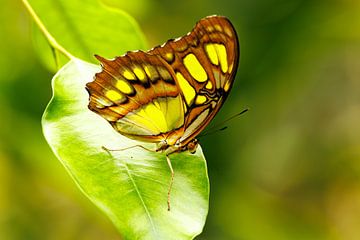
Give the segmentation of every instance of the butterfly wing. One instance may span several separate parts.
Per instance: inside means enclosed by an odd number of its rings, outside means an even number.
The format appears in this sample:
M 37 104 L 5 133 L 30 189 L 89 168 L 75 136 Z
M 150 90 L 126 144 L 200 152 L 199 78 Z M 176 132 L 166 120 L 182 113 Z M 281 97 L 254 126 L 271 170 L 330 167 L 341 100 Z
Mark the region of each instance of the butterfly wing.
M 170 65 L 174 72 L 185 103 L 185 116 L 184 131 L 180 139 L 184 145 L 198 135 L 208 124 L 214 117 L 219 110 L 228 95 L 233 83 L 237 69 L 239 60 L 239 44 L 236 32 L 232 24 L 227 18 L 220 16 L 210 16 L 199 21 L 191 32 L 184 37 L 169 41 L 163 45 L 155 48 L 148 52 L 155 55 L 160 55 Z
M 237 36 L 232 24 L 224 17 L 212 16 L 200 20 L 189 34 L 181 38 L 170 40 L 161 46 L 156 47 L 147 52 L 130 52 L 113 60 L 107 60 L 98 56 L 103 68 L 102 72 L 96 74 L 95 80 L 86 86 L 90 96 L 89 108 L 109 121 L 117 131 L 129 137 L 144 141 L 158 142 L 165 139 L 172 145 L 179 139 L 181 143 L 185 144 L 194 138 L 204 129 L 219 110 L 231 89 L 238 64 L 239 50 Z
M 89 109 L 97 113 L 106 119 L 116 130 L 122 134 L 132 138 L 144 141 L 158 142 L 166 138 L 166 134 L 172 130 L 183 126 L 184 120 L 183 104 L 179 89 L 176 83 L 171 70 L 161 57 L 138 51 L 139 52 L 130 52 L 123 56 L 110 60 L 97 56 L 97 58 L 101 61 L 103 70 L 95 75 L 95 80 L 87 84 L 86 87 L 90 95 Z

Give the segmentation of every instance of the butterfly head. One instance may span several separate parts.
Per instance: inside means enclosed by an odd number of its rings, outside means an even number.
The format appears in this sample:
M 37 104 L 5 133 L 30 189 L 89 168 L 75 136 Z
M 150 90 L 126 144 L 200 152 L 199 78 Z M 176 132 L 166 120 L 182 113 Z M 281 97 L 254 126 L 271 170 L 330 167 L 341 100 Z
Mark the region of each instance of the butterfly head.
M 194 154 L 196 151 L 198 145 L 198 141 L 197 139 L 193 139 L 193 140 L 189 142 L 186 146 L 187 149 L 185 150 L 187 150 L 191 153 Z

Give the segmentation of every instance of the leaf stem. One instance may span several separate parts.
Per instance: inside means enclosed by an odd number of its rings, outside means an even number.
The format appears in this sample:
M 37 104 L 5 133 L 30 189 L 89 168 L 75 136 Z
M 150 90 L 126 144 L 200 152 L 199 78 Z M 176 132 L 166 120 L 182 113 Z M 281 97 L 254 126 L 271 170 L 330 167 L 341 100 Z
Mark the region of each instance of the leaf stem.
M 64 55 L 70 59 L 74 59 L 75 57 L 62 47 L 48 31 L 43 23 L 37 15 L 34 10 L 29 3 L 28 0 L 22 0 L 23 3 L 30 14 L 40 29 L 41 31 L 48 40 L 50 45 L 55 49 L 56 49 Z

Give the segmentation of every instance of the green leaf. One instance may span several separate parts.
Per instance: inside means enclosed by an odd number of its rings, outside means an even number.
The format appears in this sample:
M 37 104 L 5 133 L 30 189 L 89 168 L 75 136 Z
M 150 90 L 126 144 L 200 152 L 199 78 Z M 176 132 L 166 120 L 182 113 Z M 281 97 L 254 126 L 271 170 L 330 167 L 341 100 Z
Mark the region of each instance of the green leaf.
M 81 189 L 90 199 L 94 203 L 110 217 L 125 239 L 192 239 L 202 231 L 208 211 L 209 185 L 205 160 L 200 146 L 195 154 L 185 152 L 170 155 L 175 173 L 174 183 L 171 195 L 171 211 L 167 211 L 167 194 L 170 178 L 170 171 L 163 153 L 153 153 L 142 149 L 138 147 L 110 154 L 102 149 L 102 145 L 113 150 L 140 144 L 149 148 L 155 148 L 154 144 L 147 144 L 131 140 L 117 133 L 106 120 L 87 109 L 88 99 L 88 94 L 85 89 L 85 84 L 92 80 L 94 73 L 100 71 L 100 67 L 75 59 L 64 66 L 54 77 L 52 82 L 54 94 L 44 114 L 42 123 L 45 136 L 52 149 Z
M 98 63 L 94 57 L 94 53 L 107 58 L 111 58 L 121 55 L 127 51 L 133 50 L 144 49 L 146 45 L 144 37 L 138 25 L 131 16 L 120 10 L 113 8 L 109 8 L 97 0 L 84 0 L 80 1 L 60 0 L 28 0 L 31 6 L 48 31 L 60 45 L 72 55 L 87 62 Z M 47 48 L 43 46 L 37 46 L 40 51 Z M 52 57 L 52 54 L 47 54 L 47 58 Z

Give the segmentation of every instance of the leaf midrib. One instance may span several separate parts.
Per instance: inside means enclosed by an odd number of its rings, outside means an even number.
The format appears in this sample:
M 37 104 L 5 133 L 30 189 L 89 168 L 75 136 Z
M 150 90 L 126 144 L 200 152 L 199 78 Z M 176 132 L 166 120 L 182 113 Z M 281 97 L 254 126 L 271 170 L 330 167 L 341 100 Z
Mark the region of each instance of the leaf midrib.
M 73 43 L 74 42 L 78 42 L 77 46 L 81 48 L 84 55 L 84 56 L 88 55 L 85 53 L 89 53 L 91 52 L 84 41 L 82 35 L 78 30 L 78 29 L 75 24 L 73 24 L 72 18 L 68 15 L 66 9 L 63 4 L 59 1 L 52 1 L 52 4 L 54 4 L 56 9 L 59 9 L 59 13 L 60 18 L 62 15 L 63 22 L 67 27 L 66 29 L 70 32 L 72 33 L 68 35 L 72 38 Z
M 134 179 L 126 162 L 124 160 L 124 165 L 126 172 L 130 179 L 140 200 L 142 205 L 144 209 L 154 232 L 156 236 L 158 236 L 158 232 L 156 230 L 154 223 L 153 223 L 151 215 L 146 205 L 144 200 Z

